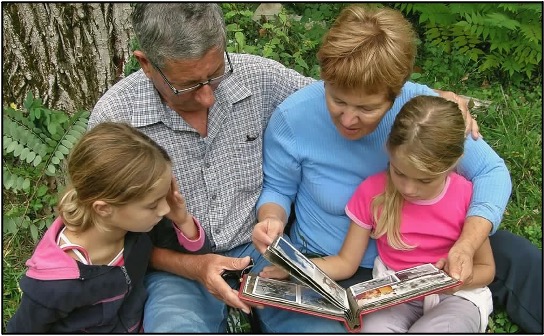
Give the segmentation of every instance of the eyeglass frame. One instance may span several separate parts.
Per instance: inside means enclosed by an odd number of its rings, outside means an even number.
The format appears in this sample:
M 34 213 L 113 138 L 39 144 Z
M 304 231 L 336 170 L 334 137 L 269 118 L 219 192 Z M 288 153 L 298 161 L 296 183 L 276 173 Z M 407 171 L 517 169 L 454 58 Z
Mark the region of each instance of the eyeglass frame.
M 165 82 L 176 96 L 186 93 L 196 91 L 206 85 L 212 85 L 214 81 L 220 80 L 218 84 L 223 80 L 232 74 L 234 70 L 231 62 L 230 57 L 227 51 L 225 51 L 226 56 L 229 68 L 229 70 L 224 72 L 222 75 L 216 77 L 210 78 L 203 82 L 198 83 L 191 87 L 183 89 L 176 89 L 172 84 L 166 77 L 159 67 L 154 63 L 150 61 L 153 66 L 159 73 Z

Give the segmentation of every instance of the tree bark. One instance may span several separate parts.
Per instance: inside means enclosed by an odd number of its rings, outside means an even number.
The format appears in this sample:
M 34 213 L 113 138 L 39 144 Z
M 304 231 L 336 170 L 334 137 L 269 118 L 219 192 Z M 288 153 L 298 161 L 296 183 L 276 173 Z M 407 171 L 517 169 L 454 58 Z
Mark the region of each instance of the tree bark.
M 123 75 L 123 68 L 130 55 L 130 42 L 133 34 L 130 20 L 131 8 L 129 3 L 8 3 L 2 5 L 3 25 L 3 43 L 2 47 L 3 65 L 3 104 L 14 103 L 21 105 L 30 90 L 35 97 L 41 98 L 47 108 L 65 111 L 71 113 L 81 109 L 91 110 L 99 97 Z

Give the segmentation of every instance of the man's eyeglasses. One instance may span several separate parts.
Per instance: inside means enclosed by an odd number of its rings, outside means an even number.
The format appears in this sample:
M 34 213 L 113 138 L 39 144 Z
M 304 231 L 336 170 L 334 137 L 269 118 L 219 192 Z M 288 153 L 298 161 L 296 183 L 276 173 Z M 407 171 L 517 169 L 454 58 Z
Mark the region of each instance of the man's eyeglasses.
M 152 61 L 151 63 L 159 73 L 175 95 L 179 95 L 185 93 L 195 91 L 206 85 L 210 85 L 212 88 L 216 88 L 222 81 L 232 74 L 233 68 L 228 52 L 225 52 L 227 58 L 228 66 L 228 70 L 226 70 L 224 74 L 211 78 L 204 82 L 199 83 L 188 87 L 180 89 L 176 89 L 166 77 L 163 73 L 158 66 L 156 66 Z

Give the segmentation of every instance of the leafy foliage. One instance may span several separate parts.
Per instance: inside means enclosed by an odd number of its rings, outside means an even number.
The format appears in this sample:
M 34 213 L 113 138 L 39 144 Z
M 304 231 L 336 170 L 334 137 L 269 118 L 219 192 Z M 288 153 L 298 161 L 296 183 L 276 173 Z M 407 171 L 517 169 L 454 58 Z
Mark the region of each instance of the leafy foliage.
M 247 8 L 247 4 L 235 3 L 222 3 L 229 41 L 227 49 L 232 52 L 245 53 L 258 55 L 273 59 L 307 76 L 319 78 L 319 67 L 317 63 L 316 54 L 322 37 L 328 29 L 331 23 L 345 5 L 341 4 L 316 4 L 292 5 L 287 10 L 284 6 L 279 14 L 273 18 L 261 17 L 258 21 L 253 20 L 254 12 Z
M 541 78 L 542 54 L 542 4 L 522 3 L 465 3 L 403 3 L 394 5 L 410 17 L 416 17 L 424 32 L 426 42 L 433 46 L 439 46 L 447 53 L 454 53 L 467 56 L 473 62 L 478 64 L 477 71 L 491 73 L 495 71 L 516 82 L 536 76 Z
M 40 99 L 35 97 L 29 92 L 20 111 L 15 105 L 3 107 L 3 156 L 4 160 L 3 171 L 3 197 L 8 199 L 4 207 L 3 222 L 3 233 L 15 234 L 21 229 L 29 229 L 34 242 L 38 237 L 38 232 L 51 222 L 53 216 L 52 207 L 56 202 L 55 189 L 58 174 L 62 169 L 62 164 L 70 150 L 86 130 L 89 113 L 81 110 L 70 117 L 64 112 L 47 109 L 43 106 Z M 15 198 L 23 198 L 24 202 L 10 204 L 9 200 Z

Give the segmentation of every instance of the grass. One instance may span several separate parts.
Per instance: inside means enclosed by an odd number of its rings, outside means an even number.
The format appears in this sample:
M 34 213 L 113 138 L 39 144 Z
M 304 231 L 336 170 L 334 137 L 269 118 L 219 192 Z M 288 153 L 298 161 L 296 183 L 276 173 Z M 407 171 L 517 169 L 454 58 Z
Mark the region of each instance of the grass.
M 3 325 L 2 331 L 5 332 L 6 323 L 15 312 L 18 306 L 22 294 L 18 285 L 19 280 L 26 270 L 25 265 L 26 260 L 30 257 L 34 247 L 32 240 L 25 235 L 3 235 L 2 281 L 3 293 L 2 311 Z

